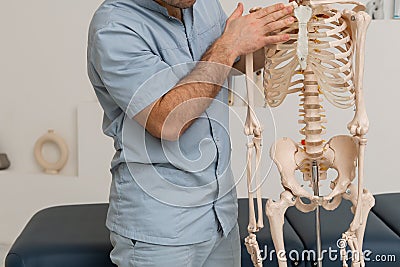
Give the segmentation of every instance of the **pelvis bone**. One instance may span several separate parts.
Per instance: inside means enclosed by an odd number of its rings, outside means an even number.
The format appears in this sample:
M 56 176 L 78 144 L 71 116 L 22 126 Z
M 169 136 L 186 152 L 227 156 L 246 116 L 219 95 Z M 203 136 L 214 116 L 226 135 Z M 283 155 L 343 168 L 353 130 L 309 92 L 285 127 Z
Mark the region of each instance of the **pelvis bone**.
M 310 159 L 305 150 L 298 144 L 289 138 L 283 138 L 278 140 L 272 147 L 270 153 L 273 160 L 277 166 L 281 176 L 281 182 L 284 188 L 290 191 L 294 196 L 298 197 L 296 207 L 305 212 L 313 210 L 317 204 L 322 205 L 326 210 L 331 210 L 337 207 L 340 203 L 341 197 L 336 202 L 334 199 L 345 192 L 349 185 L 355 179 L 355 171 L 357 163 L 358 149 L 358 143 L 356 138 L 344 135 L 340 135 L 332 138 L 325 146 L 322 156 L 318 159 Z M 304 181 L 309 181 L 311 186 L 312 179 L 311 166 L 313 160 L 317 161 L 320 173 L 320 179 L 325 181 L 327 174 L 327 170 L 331 168 L 335 169 L 337 173 L 337 177 L 333 181 L 331 185 L 332 191 L 328 196 L 324 197 L 322 203 L 320 198 L 312 194 L 302 187 L 296 179 L 295 174 L 298 170 L 302 172 Z M 300 198 L 308 198 L 312 203 L 308 205 L 302 202 Z

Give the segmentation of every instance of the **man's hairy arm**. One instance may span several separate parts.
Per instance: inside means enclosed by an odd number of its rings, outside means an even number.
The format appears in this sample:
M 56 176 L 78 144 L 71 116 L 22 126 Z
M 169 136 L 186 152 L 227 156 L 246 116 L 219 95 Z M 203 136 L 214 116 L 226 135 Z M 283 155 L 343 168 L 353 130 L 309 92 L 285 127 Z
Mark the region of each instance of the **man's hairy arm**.
M 239 3 L 238 7 L 228 19 L 225 30 L 221 37 L 215 41 L 213 45 L 206 51 L 201 60 L 196 66 L 192 72 L 184 78 L 173 88 L 166 94 L 139 113 L 133 118 L 139 123 L 153 136 L 159 138 L 171 141 L 177 140 L 190 126 L 207 108 L 219 92 L 223 83 L 232 69 L 235 59 L 239 56 L 254 52 L 267 45 L 273 43 L 283 42 L 288 39 L 288 35 L 274 35 L 268 36 L 269 33 L 286 26 L 293 22 L 293 18 L 280 19 L 293 11 L 289 8 L 284 8 L 283 4 L 277 4 L 273 6 L 265 8 L 251 14 L 243 16 L 243 5 Z
M 149 133 L 158 138 L 172 141 L 177 139 L 206 109 L 219 92 L 224 81 L 227 77 L 230 71 L 235 59 L 222 40 L 218 40 L 206 51 L 201 60 L 190 74 L 179 82 L 176 86 L 154 103 L 138 114 L 135 118 L 138 122 L 144 126 Z

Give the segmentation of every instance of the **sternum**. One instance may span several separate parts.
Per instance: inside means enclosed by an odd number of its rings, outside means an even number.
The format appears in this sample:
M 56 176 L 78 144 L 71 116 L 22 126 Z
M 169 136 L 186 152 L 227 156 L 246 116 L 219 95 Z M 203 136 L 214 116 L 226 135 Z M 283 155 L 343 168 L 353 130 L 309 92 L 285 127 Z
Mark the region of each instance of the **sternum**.
M 322 124 L 325 116 L 322 114 L 323 110 L 322 110 L 320 94 L 316 76 L 309 66 L 308 66 L 304 72 L 304 89 L 301 100 L 303 106 L 301 117 L 302 115 L 304 119 L 298 122 L 305 124 L 305 127 L 299 132 L 305 136 L 305 142 L 303 143 L 305 151 L 310 157 L 315 159 L 321 157 L 323 154 L 323 150 L 324 142 L 322 138 L 323 130 Z

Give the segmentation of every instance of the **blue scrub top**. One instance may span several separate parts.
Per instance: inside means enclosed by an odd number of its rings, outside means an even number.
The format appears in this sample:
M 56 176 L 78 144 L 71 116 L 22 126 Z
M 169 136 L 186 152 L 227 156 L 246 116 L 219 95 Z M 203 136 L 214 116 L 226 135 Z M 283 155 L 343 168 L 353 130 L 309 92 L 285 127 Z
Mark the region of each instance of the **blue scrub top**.
M 222 34 L 227 18 L 218 0 L 198 0 L 192 8 L 184 9 L 182 22 L 169 15 L 166 9 L 152 0 L 106 0 L 95 13 L 89 28 L 88 49 L 88 74 L 99 101 L 104 111 L 103 128 L 104 133 L 113 138 L 116 152 L 111 163 L 112 180 L 109 199 L 110 203 L 106 224 L 110 230 L 129 238 L 144 242 L 165 245 L 181 245 L 198 243 L 211 239 L 219 226 L 227 236 L 237 222 L 237 198 L 233 176 L 230 165 L 231 146 L 229 132 L 228 90 L 224 87 L 206 110 L 177 141 L 167 141 L 158 139 L 152 136 L 132 118 L 146 107 L 164 95 L 192 70 L 210 45 Z

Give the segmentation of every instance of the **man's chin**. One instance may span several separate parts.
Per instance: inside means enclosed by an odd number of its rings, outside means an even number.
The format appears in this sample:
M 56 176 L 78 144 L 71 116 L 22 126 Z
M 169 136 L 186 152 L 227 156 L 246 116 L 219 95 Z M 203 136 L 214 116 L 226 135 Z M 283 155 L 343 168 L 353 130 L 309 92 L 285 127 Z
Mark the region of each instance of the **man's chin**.
M 193 6 L 195 4 L 196 0 L 186 0 L 182 1 L 172 6 L 174 6 L 178 8 L 184 9 L 189 8 Z

